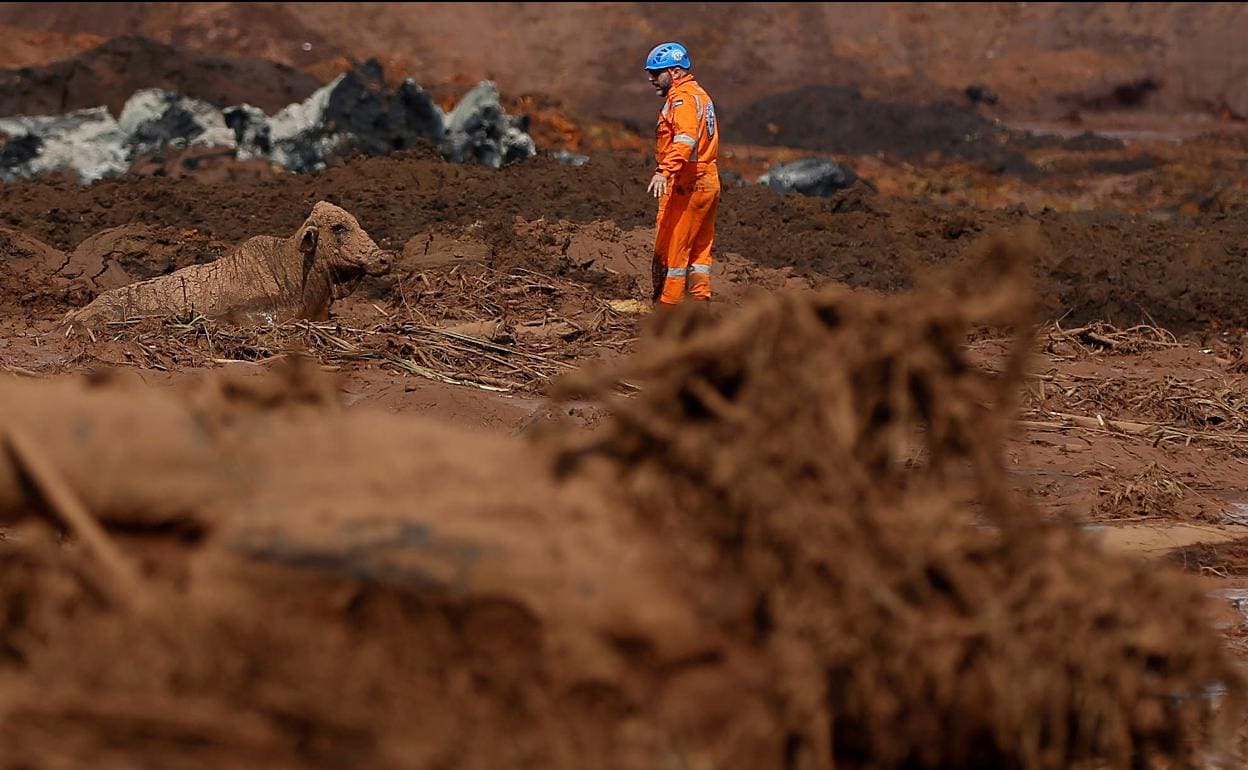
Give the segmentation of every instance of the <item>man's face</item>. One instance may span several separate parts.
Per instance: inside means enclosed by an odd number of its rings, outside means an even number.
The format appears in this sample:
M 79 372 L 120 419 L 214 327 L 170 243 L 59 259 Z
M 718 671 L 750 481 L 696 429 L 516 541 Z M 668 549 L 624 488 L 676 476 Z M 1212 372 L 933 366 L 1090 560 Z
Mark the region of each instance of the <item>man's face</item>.
M 659 70 L 647 70 L 647 74 L 652 85 L 655 89 L 657 95 L 665 97 L 670 89 L 672 84 L 672 79 L 671 68 Z

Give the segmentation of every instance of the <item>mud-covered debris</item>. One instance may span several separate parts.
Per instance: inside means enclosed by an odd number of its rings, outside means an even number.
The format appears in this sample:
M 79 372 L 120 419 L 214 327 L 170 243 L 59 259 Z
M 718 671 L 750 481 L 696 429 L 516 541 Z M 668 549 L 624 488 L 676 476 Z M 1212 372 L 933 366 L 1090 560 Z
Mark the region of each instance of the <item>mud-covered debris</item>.
M 385 87 L 382 69 L 376 61 L 369 59 L 318 90 L 302 102 L 290 105 L 271 117 L 256 109 L 247 106 L 226 109 L 227 119 L 239 141 L 240 157 L 268 157 L 289 171 L 304 172 L 323 169 L 334 158 L 353 151 L 370 156 L 380 156 L 424 142 L 437 146 L 444 142 L 446 133 L 442 112 L 425 91 L 408 78 L 393 92 Z
M 266 139 L 271 148 L 267 155 L 268 159 L 288 170 L 298 172 L 316 171 L 325 168 L 330 158 L 340 149 L 345 150 L 350 137 L 332 130 L 324 124 L 324 116 L 333 91 L 347 76 L 342 75 L 301 102 L 289 105 L 274 115 L 263 119 L 264 127 L 245 125 L 242 133 Z M 260 157 L 260 145 L 242 148 L 250 157 Z M 247 112 L 235 117 L 236 125 L 242 117 L 254 118 L 254 112 Z M 236 126 L 235 135 L 240 132 Z
M 270 127 L 267 118 L 262 110 L 250 105 L 246 104 L 223 109 L 223 121 L 234 133 L 236 156 L 239 160 L 268 157 L 271 153 L 273 146 Z
M 551 153 L 552 157 L 561 164 L 577 167 L 587 164 L 590 160 L 589 156 L 577 153 L 564 149 L 560 149 Z
M 11 138 L 8 134 L 0 133 L 0 169 L 22 165 L 37 157 L 41 151 L 42 143 L 38 137 L 32 134 L 23 133 Z
M 789 163 L 776 165 L 756 181 L 784 193 L 794 192 L 809 196 L 828 197 L 841 190 L 851 187 L 859 178 L 849 167 L 824 158 L 807 158 Z
M 386 119 L 394 129 L 388 148 L 379 146 L 374 154 L 381 155 L 393 149 L 403 149 L 414 146 L 422 139 L 439 148 L 446 140 L 446 119 L 442 111 L 427 92 L 409 77 L 402 82 L 391 99 Z
M 474 161 L 493 167 L 532 156 L 536 151 L 524 116 L 509 116 L 501 106 L 496 87 L 487 81 L 468 92 L 448 116 L 421 87 L 408 78 L 396 89 L 386 88 L 380 63 L 370 58 L 298 102 L 292 103 L 272 115 L 248 103 L 219 109 L 206 102 L 159 89 L 146 89 L 133 93 L 116 120 L 103 106 L 62 116 L 21 116 L 0 120 L 0 132 L 10 137 L 0 152 L 0 180 L 33 177 L 49 171 L 69 170 L 84 184 L 124 173 L 135 159 L 171 146 L 205 145 L 230 149 L 238 160 L 265 159 L 291 172 L 321 171 L 336 159 L 355 153 L 376 157 L 427 143 L 452 162 Z
M 58 116 L 18 116 L 0 119 L 0 132 L 9 136 L 9 143 L 18 142 L 19 152 L 0 154 L 0 181 L 9 182 L 19 179 L 57 172 L 73 172 L 83 184 L 122 173 L 129 167 L 130 157 L 128 137 L 107 109 L 98 107 L 73 112 Z
M 73 172 L 83 184 L 125 172 L 136 158 L 168 146 L 180 148 L 195 144 L 234 146 L 234 139 L 219 110 L 207 103 L 157 89 L 145 89 L 132 95 L 116 120 L 103 106 L 59 116 L 22 116 L 0 119 L 0 131 L 13 137 L 7 144 L 12 150 L 0 152 L 0 179 L 7 181 L 59 171 Z
M 500 103 L 498 90 L 494 82 L 484 81 L 468 92 L 447 116 L 447 137 L 443 152 L 444 157 L 453 162 L 475 160 L 481 164 L 497 168 L 506 163 L 530 157 L 537 152 L 532 139 L 527 133 L 527 116 L 507 116 Z
M 233 133 L 226 124 L 222 112 L 209 103 L 158 89 L 145 89 L 134 94 L 125 104 L 118 119 L 118 126 L 127 137 L 130 158 L 157 151 L 167 145 L 179 148 L 194 144 L 217 146 L 233 146 Z

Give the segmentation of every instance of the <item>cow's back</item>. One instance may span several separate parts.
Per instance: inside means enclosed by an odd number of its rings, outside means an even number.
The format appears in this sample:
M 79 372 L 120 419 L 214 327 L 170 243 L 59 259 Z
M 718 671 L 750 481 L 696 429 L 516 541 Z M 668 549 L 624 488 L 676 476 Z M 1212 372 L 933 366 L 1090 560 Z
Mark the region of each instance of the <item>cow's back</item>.
M 297 310 L 300 302 L 301 265 L 288 240 L 269 236 L 257 236 L 249 239 L 228 254 L 213 262 L 185 267 L 168 275 L 152 278 L 105 292 L 83 308 L 68 315 L 66 320 L 71 322 L 116 321 L 145 316 L 189 316 L 196 314 L 239 322 L 271 321 Z

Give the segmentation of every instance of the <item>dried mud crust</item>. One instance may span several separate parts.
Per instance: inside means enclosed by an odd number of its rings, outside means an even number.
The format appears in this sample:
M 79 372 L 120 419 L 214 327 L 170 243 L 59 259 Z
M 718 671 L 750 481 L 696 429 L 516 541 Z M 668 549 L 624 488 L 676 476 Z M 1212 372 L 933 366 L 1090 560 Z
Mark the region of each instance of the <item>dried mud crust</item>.
M 565 382 L 564 394 L 605 396 L 621 376 L 645 383 L 595 434 L 553 423 L 525 443 L 387 415 L 343 412 L 331 383 L 296 361 L 263 380 L 209 379 L 188 390 L 154 392 L 127 382 L 2 382 L 10 451 L 0 465 L 0 511 L 27 524 L 0 545 L 0 730 L 10 766 L 321 766 L 364 763 L 372 767 L 648 767 L 664 763 L 732 768 L 899 768 L 998 767 L 1057 770 L 1085 757 L 1125 770 L 1155 753 L 1177 761 L 1211 745 L 1224 728 L 1203 705 L 1211 681 L 1227 687 L 1220 717 L 1237 717 L 1242 682 L 1205 619 L 1201 590 L 1176 573 L 1102 553 L 1076 530 L 1044 526 L 1005 490 L 1000 440 L 1026 362 L 1024 337 L 1013 343 L 999 375 L 973 365 L 960 345 L 974 323 L 1026 327 L 1025 285 L 1034 242 L 997 240 L 978 253 L 977 271 L 917 294 L 883 299 L 845 291 L 761 296 L 710 324 L 692 307 L 655 321 L 649 343 L 631 361 Z M 28 513 L 64 521 L 67 490 L 106 526 L 103 536 L 58 545 Z M 966 494 L 979 500 L 991 527 L 974 526 Z M 39 427 L 38 449 L 22 440 Z
M 1125 328 L 1145 321 L 1179 332 L 1204 329 L 1212 324 L 1248 328 L 1248 219 L 1231 212 L 1180 216 L 1164 221 L 1116 212 L 1068 213 L 962 209 L 883 199 L 853 188 L 830 200 L 783 196 L 765 188 L 726 188 L 718 215 L 717 247 L 767 267 L 786 267 L 816 283 L 832 281 L 886 292 L 908 288 L 917 269 L 957 259 L 973 237 L 1034 219 L 1047 240 L 1037 272 L 1041 313 L 1070 322 L 1107 321 Z M 398 250 L 414 235 L 442 228 L 473 228 L 492 248 L 496 259 L 521 263 L 535 251 L 532 243 L 515 237 L 515 220 L 612 221 L 621 228 L 653 227 L 654 202 L 643 193 L 648 167 L 637 157 L 603 155 L 581 168 L 565 167 L 546 157 L 496 171 L 444 163 L 416 150 L 383 158 L 354 160 L 320 174 L 202 184 L 190 179 L 126 178 L 82 188 L 64 181 L 22 182 L 0 186 L 0 224 L 21 230 L 65 252 L 104 229 L 130 223 L 196 230 L 201 237 L 233 244 L 257 234 L 281 234 L 294 230 L 313 201 L 324 199 L 352 211 L 383 248 Z

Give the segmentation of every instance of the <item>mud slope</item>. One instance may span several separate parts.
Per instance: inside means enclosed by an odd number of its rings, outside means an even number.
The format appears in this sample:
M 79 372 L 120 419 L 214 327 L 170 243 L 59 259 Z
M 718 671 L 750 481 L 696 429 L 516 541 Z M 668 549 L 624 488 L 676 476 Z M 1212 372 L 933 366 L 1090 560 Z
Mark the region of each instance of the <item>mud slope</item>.
M 0 116 L 59 114 L 69 111 L 104 105 L 116 116 L 136 89 L 159 88 L 207 101 L 219 107 L 248 103 L 270 113 L 304 99 L 324 83 L 314 77 L 281 64 L 238 56 L 226 57 L 192 49 L 180 48 L 137 36 L 120 36 L 73 57 L 37 67 L 12 69 L 0 73 Z

